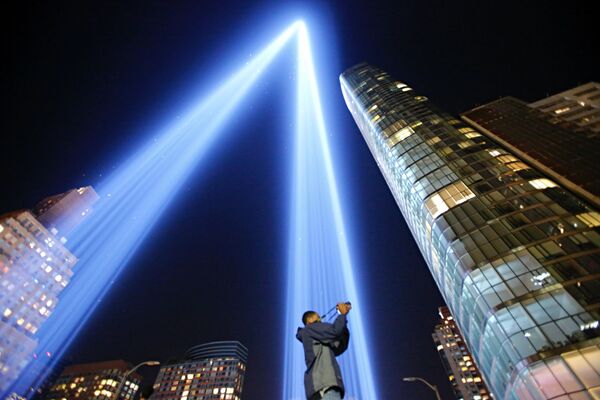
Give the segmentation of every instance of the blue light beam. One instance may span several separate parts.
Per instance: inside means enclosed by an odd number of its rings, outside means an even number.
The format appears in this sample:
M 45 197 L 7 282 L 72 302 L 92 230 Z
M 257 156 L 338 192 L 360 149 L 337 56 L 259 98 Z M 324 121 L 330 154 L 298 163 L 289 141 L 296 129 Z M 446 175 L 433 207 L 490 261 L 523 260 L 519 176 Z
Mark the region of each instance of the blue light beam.
M 232 113 L 280 50 L 296 35 L 298 48 L 297 114 L 288 255 L 287 310 L 283 399 L 303 399 L 302 379 L 304 368 L 300 344 L 294 341 L 294 332 L 301 314 L 307 309 L 325 310 L 338 301 L 345 299 L 353 301 L 351 317 L 352 344 L 341 360 L 349 399 L 376 400 L 361 307 L 352 270 L 352 264 L 321 105 L 307 29 L 303 22 L 295 22 L 251 61 L 185 113 L 184 117 L 155 135 L 157 139 L 147 144 L 96 188 L 101 197 L 88 220 L 70 239 L 67 245 L 79 259 L 73 279 L 62 294 L 55 312 L 38 332 L 38 352 L 54 354 L 53 361 L 61 356 L 80 330 L 119 274 L 134 254 L 190 174 L 205 160 Z M 27 387 L 36 377 L 23 373 L 16 387 Z
M 203 160 L 215 142 L 226 121 L 262 73 L 297 30 L 299 24 L 293 24 L 280 35 L 253 59 L 205 98 L 201 100 L 176 123 L 158 134 L 158 139 L 149 143 L 106 180 L 96 187 L 101 198 L 90 217 L 71 237 L 67 245 L 78 258 L 73 279 L 63 292 L 55 312 L 41 328 L 37 336 L 39 340 L 38 352 L 54 354 L 49 364 L 58 359 L 75 337 L 95 308 L 190 174 Z M 28 387 L 35 377 L 25 371 L 14 387 Z
M 304 24 L 300 24 L 297 37 L 298 54 L 297 109 L 292 191 L 292 201 L 290 207 L 290 225 L 288 250 L 287 317 L 285 328 L 286 339 L 283 398 L 294 400 L 304 399 L 303 374 L 305 367 L 302 348 L 293 335 L 303 312 L 307 310 L 326 311 L 337 302 L 348 299 L 354 304 L 350 316 L 351 344 L 348 351 L 339 358 L 349 400 L 377 400 L 362 315 L 362 304 L 358 296 L 345 226 L 323 114 L 308 33 Z

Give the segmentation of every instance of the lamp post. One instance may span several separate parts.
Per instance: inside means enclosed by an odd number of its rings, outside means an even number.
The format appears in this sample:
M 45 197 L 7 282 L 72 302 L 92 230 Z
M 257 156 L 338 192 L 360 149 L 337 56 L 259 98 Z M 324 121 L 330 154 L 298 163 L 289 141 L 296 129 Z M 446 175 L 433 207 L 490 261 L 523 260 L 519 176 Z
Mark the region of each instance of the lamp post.
M 117 388 L 116 393 L 115 400 L 119 400 L 119 398 L 122 388 L 124 385 L 127 379 L 127 377 L 143 365 L 154 366 L 160 365 L 160 361 L 146 361 L 137 365 L 131 369 L 127 371 L 121 380 L 118 387 Z
M 431 390 L 435 392 L 437 399 L 437 400 L 441 400 L 441 398 L 437 388 L 437 386 L 431 384 L 424 379 L 419 377 L 404 377 L 403 380 L 404 381 L 410 382 L 419 381 L 427 385 Z

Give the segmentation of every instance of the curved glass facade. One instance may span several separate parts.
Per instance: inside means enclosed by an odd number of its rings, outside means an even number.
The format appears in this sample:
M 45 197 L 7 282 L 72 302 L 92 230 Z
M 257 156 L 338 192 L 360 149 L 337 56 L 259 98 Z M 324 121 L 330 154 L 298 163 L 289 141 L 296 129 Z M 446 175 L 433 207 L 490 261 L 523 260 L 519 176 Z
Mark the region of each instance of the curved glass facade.
M 184 356 L 185 360 L 200 360 L 219 357 L 235 357 L 245 364 L 247 363 L 248 351 L 246 347 L 241 343 L 237 341 L 220 341 L 218 342 L 213 342 L 197 345 L 187 350 Z
M 497 399 L 600 399 L 600 243 L 600 213 L 470 126 L 430 104 L 429 99 L 380 70 L 365 64 L 359 64 L 343 73 L 340 78 L 344 98 L 415 238 L 437 284 L 454 316 L 485 379 Z
M 151 398 L 157 400 L 241 400 L 247 362 L 248 350 L 244 345 L 237 341 L 222 341 L 208 343 L 191 347 L 185 354 L 183 360 L 163 365 L 160 370 L 153 386 L 154 392 Z

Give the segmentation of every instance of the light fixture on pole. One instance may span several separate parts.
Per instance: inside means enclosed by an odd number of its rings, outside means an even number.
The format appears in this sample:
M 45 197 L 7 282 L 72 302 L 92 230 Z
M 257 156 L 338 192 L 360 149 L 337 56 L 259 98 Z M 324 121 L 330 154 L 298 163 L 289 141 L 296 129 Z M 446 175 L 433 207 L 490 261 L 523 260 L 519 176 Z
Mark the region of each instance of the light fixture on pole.
M 142 366 L 146 365 L 149 366 L 156 366 L 160 365 L 160 361 L 147 361 L 140 363 L 131 369 L 127 371 L 123 377 L 122 378 L 116 391 L 116 393 L 115 400 L 119 400 L 119 397 L 121 393 L 123 387 L 129 375 L 133 373 L 135 371 Z
M 403 380 L 404 381 L 410 382 L 419 381 L 423 383 L 428 386 L 431 390 L 435 392 L 437 399 L 437 400 L 441 400 L 441 398 L 436 385 L 433 385 L 428 382 L 424 379 L 419 377 L 404 377 Z

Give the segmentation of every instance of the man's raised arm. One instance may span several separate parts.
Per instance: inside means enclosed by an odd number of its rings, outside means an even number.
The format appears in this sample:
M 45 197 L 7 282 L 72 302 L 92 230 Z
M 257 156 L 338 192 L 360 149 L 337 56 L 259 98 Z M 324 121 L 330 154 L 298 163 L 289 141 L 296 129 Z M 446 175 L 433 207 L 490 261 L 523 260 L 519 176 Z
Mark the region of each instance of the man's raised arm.
M 346 316 L 352 307 L 346 303 L 339 303 L 337 307 L 340 314 L 336 319 L 333 324 L 329 323 L 316 323 L 308 325 L 305 329 L 308 336 L 314 340 L 325 343 L 333 341 L 340 338 L 346 326 L 347 322 Z

